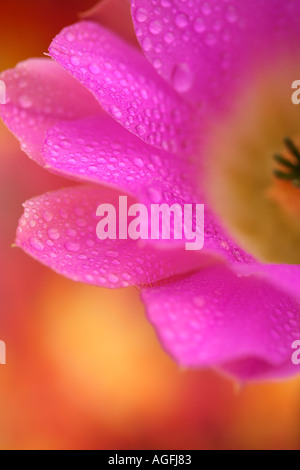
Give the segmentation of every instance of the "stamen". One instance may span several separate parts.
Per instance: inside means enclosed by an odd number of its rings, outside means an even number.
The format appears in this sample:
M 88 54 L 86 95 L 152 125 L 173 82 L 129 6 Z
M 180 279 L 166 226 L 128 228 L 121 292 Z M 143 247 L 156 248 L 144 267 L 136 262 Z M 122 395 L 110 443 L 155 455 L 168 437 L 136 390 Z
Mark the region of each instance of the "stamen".
M 297 159 L 297 163 L 293 163 L 288 159 L 279 154 L 274 154 L 274 160 L 282 166 L 291 171 L 288 173 L 277 169 L 273 172 L 276 177 L 280 179 L 289 181 L 296 187 L 300 188 L 300 152 L 294 143 L 290 138 L 284 139 L 284 143 L 290 153 Z
M 300 161 L 300 154 L 299 150 L 290 138 L 286 138 L 285 140 L 284 138 L 284 142 L 289 151 L 298 159 L 299 163 Z

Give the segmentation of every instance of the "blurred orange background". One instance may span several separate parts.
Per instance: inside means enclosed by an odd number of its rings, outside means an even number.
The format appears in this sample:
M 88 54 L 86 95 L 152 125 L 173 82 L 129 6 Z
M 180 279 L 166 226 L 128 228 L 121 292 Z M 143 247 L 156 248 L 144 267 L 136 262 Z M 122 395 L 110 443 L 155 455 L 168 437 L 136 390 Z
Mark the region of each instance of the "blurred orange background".
M 0 339 L 5 341 L 7 346 L 7 365 L 0 366 L 0 449 L 277 449 L 300 449 L 300 379 L 278 384 L 248 385 L 243 389 L 212 371 L 191 371 L 179 370 L 175 363 L 164 353 L 151 326 L 147 321 L 136 289 L 113 291 L 72 283 L 43 267 L 16 248 L 11 248 L 18 220 L 22 212 L 22 203 L 28 198 L 65 185 L 65 181 L 50 175 L 28 159 L 20 150 L 17 141 L 0 123 L 0 207 L 1 219 L 0 242 Z M 77 21 L 77 14 L 93 6 L 94 0 L 11 0 L 0 4 L 0 70 L 12 67 L 18 62 L 30 57 L 40 56 L 47 51 L 51 39 L 64 26 Z

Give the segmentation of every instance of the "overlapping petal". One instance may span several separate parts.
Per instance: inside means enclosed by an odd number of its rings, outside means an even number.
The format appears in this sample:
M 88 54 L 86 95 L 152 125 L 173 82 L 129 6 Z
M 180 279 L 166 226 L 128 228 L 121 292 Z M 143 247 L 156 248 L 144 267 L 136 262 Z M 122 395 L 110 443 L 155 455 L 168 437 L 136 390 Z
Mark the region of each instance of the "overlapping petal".
M 193 0 L 189 1 L 175 0 L 131 0 L 133 18 L 137 36 L 146 55 L 161 76 L 179 92 L 191 100 L 201 102 L 204 108 L 222 108 L 231 104 L 232 94 L 238 85 L 245 84 L 251 77 L 254 72 L 253 64 L 264 63 L 274 57 L 278 59 L 280 52 L 287 53 L 296 52 L 299 45 L 298 20 L 300 12 L 300 5 L 297 0 L 283 1 L 258 0 L 254 2 L 235 0 Z
M 200 204 L 204 202 L 203 195 L 197 190 L 194 176 L 195 170 L 192 164 L 175 154 L 171 154 L 148 145 L 126 131 L 112 119 L 106 116 L 95 116 L 70 123 L 62 123 L 54 127 L 48 132 L 43 149 L 43 154 L 47 167 L 61 175 L 100 184 L 105 184 L 129 193 L 144 204 L 158 203 L 173 204 Z M 205 250 L 228 260 L 232 263 L 253 262 L 252 257 L 247 254 L 226 234 L 213 213 L 206 206 L 205 211 Z
M 194 188 L 197 184 L 194 167 L 185 160 L 182 155 L 172 154 L 145 144 L 138 138 L 125 130 L 112 119 L 102 114 L 99 106 L 90 93 L 66 72 L 54 62 L 48 59 L 38 59 L 21 63 L 16 69 L 5 72 L 4 77 L 7 83 L 9 103 L 2 107 L 1 112 L 6 123 L 20 140 L 24 149 L 28 154 L 42 165 L 63 176 L 106 184 L 129 192 L 142 202 L 187 203 L 204 203 L 203 195 Z M 224 231 L 210 210 L 206 206 L 205 221 L 205 249 L 233 262 L 252 261 L 252 258 L 241 250 Z
M 300 265 L 269 264 L 265 264 L 256 262 L 252 263 L 241 264 L 238 268 L 240 273 L 244 275 L 254 275 L 263 279 L 267 280 L 272 283 L 279 288 L 285 290 L 289 294 L 294 296 L 300 299 Z
M 146 55 L 158 72 L 180 93 L 205 105 L 218 106 L 226 97 L 238 77 L 238 73 L 248 56 L 249 46 L 246 51 L 247 44 L 243 37 L 245 26 L 245 19 L 250 9 L 256 20 L 256 28 L 260 29 L 261 15 L 256 3 L 252 2 L 213 0 L 208 2 L 204 0 L 188 1 L 184 2 L 180 0 L 132 0 L 132 13 L 137 36 Z M 256 36 L 252 36 L 251 41 L 255 40 Z
M 27 253 L 57 272 L 73 280 L 95 285 L 112 288 L 136 285 L 149 284 L 169 276 L 192 270 L 211 262 L 211 258 L 191 252 L 185 251 L 183 247 L 170 250 L 162 249 L 159 245 L 155 247 L 146 240 L 119 239 L 113 240 L 99 240 L 95 231 L 100 218 L 96 216 L 97 207 L 101 204 L 111 204 L 115 207 L 117 219 L 119 221 L 119 193 L 110 189 L 92 185 L 71 188 L 49 193 L 29 201 L 25 205 L 25 210 L 19 225 L 16 243 Z M 134 200 L 128 199 L 128 205 L 132 204 Z
M 143 289 L 142 298 L 145 303 L 149 318 L 155 327 L 164 346 L 179 364 L 190 367 L 218 367 L 245 380 L 287 376 L 297 372 L 291 361 L 292 342 L 300 336 L 300 303 L 277 288 L 254 276 L 242 277 L 235 274 L 223 265 L 215 265 L 204 269 L 186 277 L 169 281 L 150 288 Z
M 196 192 L 195 183 L 192 178 L 193 168 L 186 160 L 175 154 L 171 154 L 167 152 L 148 145 L 126 130 L 110 117 L 106 115 L 95 116 L 71 122 L 60 123 L 48 131 L 43 148 L 44 161 L 47 166 L 60 174 L 85 181 L 109 185 L 130 193 L 144 202 L 159 202 L 184 201 L 194 202 Z
M 6 104 L 0 106 L 0 115 L 7 126 L 19 140 L 24 151 L 37 162 L 42 163 L 41 150 L 46 131 L 61 120 L 70 120 L 99 113 L 100 109 L 98 104 L 91 94 L 57 64 L 52 59 L 32 59 L 19 63 L 15 69 L 7 70 L 1 74 L 1 78 L 6 84 Z
M 53 41 L 49 49 L 51 56 L 89 90 L 93 93 L 103 108 L 127 129 L 151 145 L 171 151 L 188 150 L 193 143 L 191 139 L 192 135 L 193 122 L 191 118 L 191 110 L 169 86 L 159 77 L 140 51 L 123 41 L 111 32 L 95 23 L 83 21 L 72 26 L 65 28 Z

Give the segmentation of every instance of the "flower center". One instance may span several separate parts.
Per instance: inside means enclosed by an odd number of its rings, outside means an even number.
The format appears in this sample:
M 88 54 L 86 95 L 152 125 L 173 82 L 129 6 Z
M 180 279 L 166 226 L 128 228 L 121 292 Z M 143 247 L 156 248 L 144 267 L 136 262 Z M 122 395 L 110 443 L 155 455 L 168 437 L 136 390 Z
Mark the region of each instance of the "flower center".
M 208 158 L 205 167 L 207 173 L 206 184 L 210 202 L 231 235 L 245 249 L 261 261 L 275 263 L 300 264 L 300 144 L 299 123 L 300 107 L 293 104 L 291 98 L 292 93 L 291 84 L 300 74 L 300 69 L 285 63 L 273 70 L 265 70 L 256 81 L 249 86 L 242 96 L 238 97 L 238 104 L 227 121 L 211 129 L 207 151 Z
M 291 182 L 295 187 L 300 188 L 300 152 L 294 141 L 287 137 L 284 141 L 288 153 L 287 157 L 284 153 L 275 154 L 274 158 L 280 166 L 285 168 L 288 172 L 277 169 L 274 171 L 274 175 L 278 178 L 282 180 L 286 180 Z
M 282 209 L 292 216 L 296 217 L 300 215 L 300 147 L 298 143 L 300 141 L 299 137 L 292 138 L 294 139 L 288 138 L 284 139 L 284 143 L 285 147 L 278 153 L 273 156 L 276 164 L 276 168 L 273 172 L 274 177 L 271 185 L 266 194 L 267 197 L 273 198 L 273 201 L 280 205 Z

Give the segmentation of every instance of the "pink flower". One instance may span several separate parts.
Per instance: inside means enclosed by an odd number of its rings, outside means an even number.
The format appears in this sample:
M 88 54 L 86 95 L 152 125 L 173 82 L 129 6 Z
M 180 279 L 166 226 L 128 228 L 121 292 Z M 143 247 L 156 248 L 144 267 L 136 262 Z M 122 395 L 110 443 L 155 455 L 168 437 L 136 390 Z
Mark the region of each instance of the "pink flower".
M 298 78 L 294 57 L 300 50 L 299 18 L 300 4 L 298 0 L 250 0 L 131 0 L 131 7 L 135 30 L 142 50 L 96 22 L 83 21 L 64 29 L 53 41 L 49 49 L 52 59 L 31 59 L 1 74 L 7 90 L 7 104 L 1 107 L 1 115 L 5 123 L 21 142 L 22 148 L 30 157 L 50 171 L 87 184 L 49 193 L 26 202 L 18 230 L 17 243 L 27 253 L 56 271 L 74 280 L 111 288 L 139 285 L 149 318 L 168 353 L 181 365 L 191 367 L 214 367 L 244 380 L 288 377 L 299 371 L 291 361 L 293 341 L 300 339 L 300 272 L 299 241 L 300 228 L 297 222 L 299 189 L 291 188 L 291 183 L 273 175 L 274 153 L 290 158 L 290 149 L 284 149 L 283 140 L 288 136 L 297 145 L 297 111 L 290 101 L 292 81 Z M 145 204 L 156 202 L 181 203 L 194 201 L 206 204 L 205 247 L 199 254 L 185 251 L 181 246 L 174 248 L 134 240 L 99 241 L 96 236 L 96 207 L 101 203 L 117 203 L 120 191 Z

